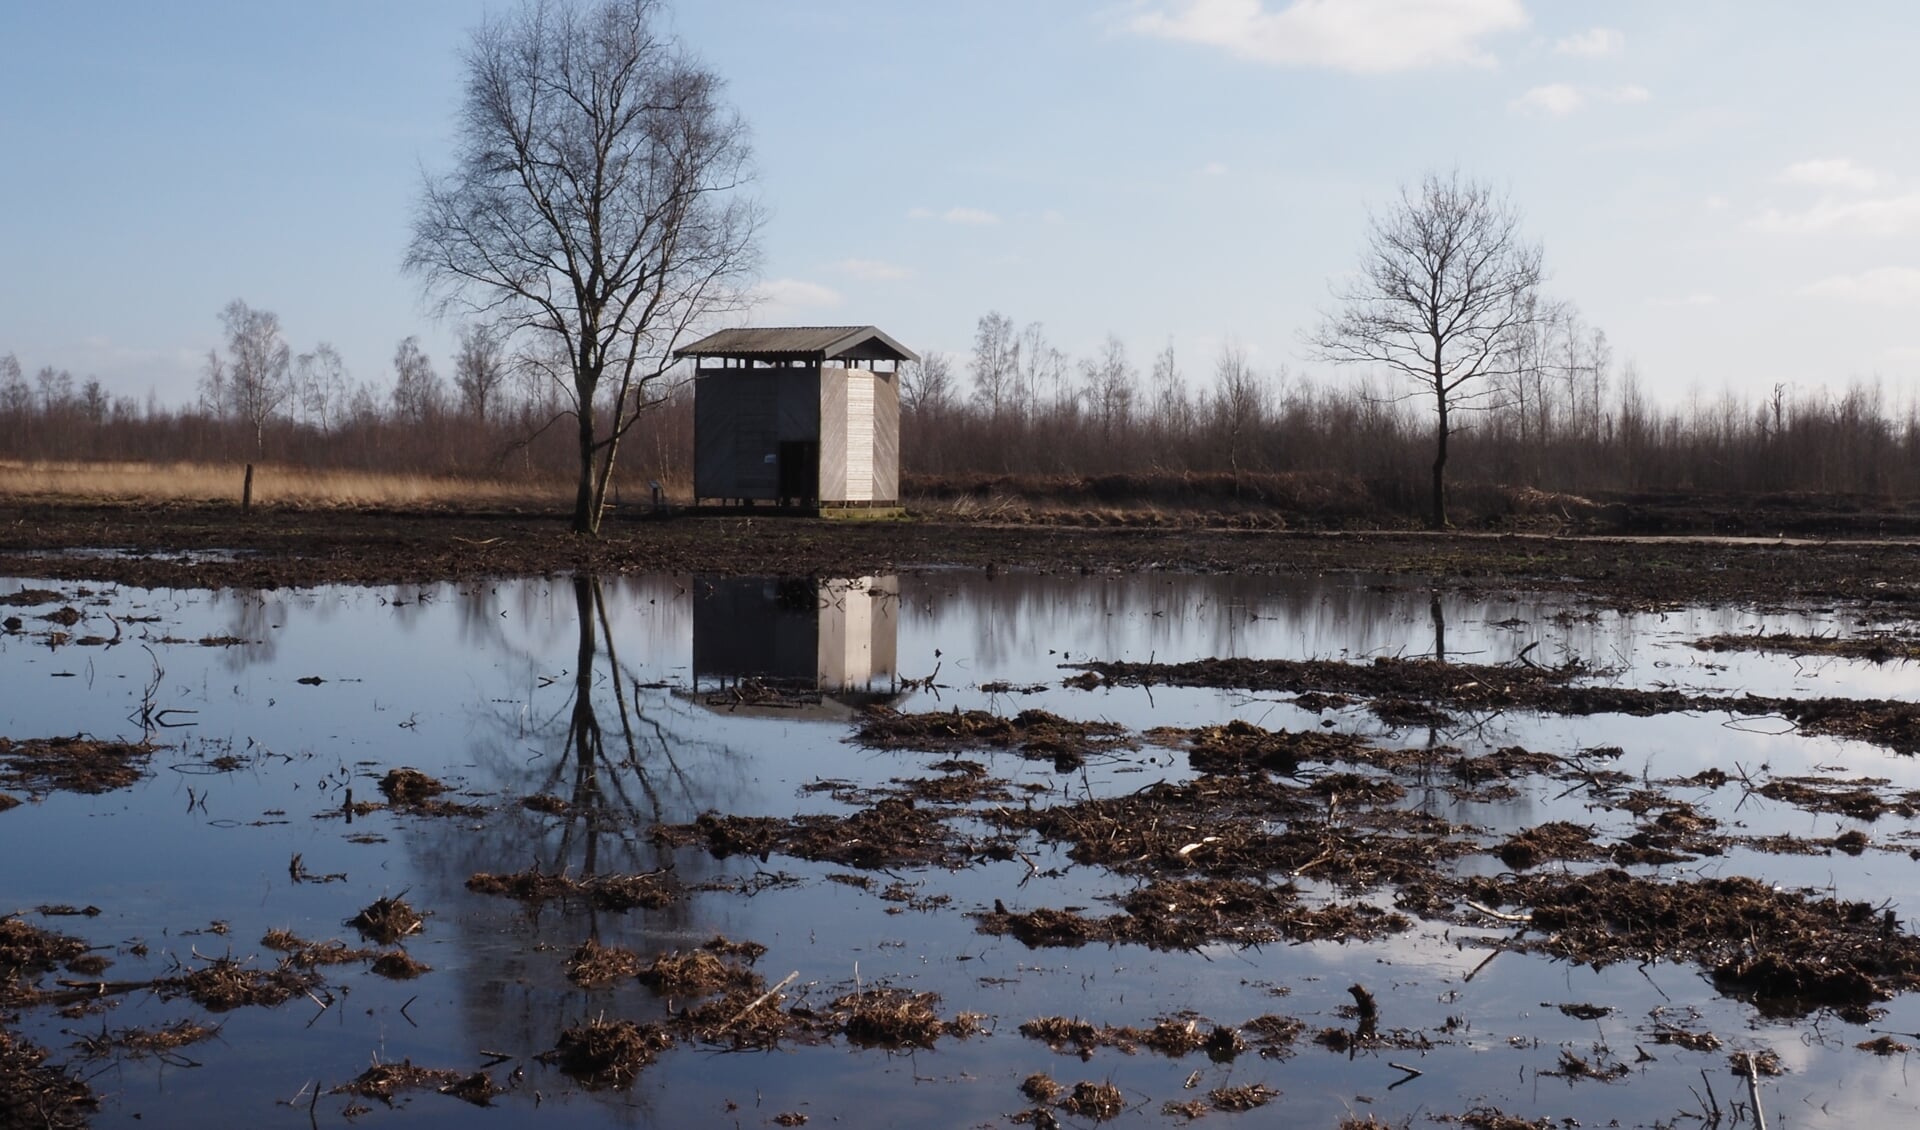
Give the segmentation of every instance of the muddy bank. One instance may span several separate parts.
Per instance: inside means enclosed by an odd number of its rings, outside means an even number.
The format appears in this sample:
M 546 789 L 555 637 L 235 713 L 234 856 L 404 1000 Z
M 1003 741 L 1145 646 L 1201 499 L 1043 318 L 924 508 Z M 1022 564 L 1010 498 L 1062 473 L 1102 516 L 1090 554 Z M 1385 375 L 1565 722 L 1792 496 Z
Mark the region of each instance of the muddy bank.
M 0 500 L 0 575 L 105 580 L 152 586 L 276 588 L 334 582 L 384 584 L 567 572 L 760 574 L 841 576 L 948 565 L 1060 572 L 1158 570 L 1282 574 L 1360 571 L 1422 578 L 1450 588 L 1509 588 L 1580 593 L 1616 605 L 1663 608 L 1685 601 L 1851 600 L 1888 608 L 1920 609 L 1920 573 L 1912 546 L 1869 543 L 1785 544 L 1774 541 L 1657 542 L 1552 536 L 1037 527 L 926 520 L 843 522 L 768 517 L 610 518 L 599 540 L 576 539 L 557 516 L 496 512 L 369 510 L 265 510 L 246 517 L 229 507 L 39 505 Z
M 1366 663 L 1320 660 L 1207 659 L 1177 664 L 1098 662 L 1065 665 L 1099 680 L 1076 679 L 1069 684 L 1089 689 L 1101 685 L 1227 688 L 1301 695 L 1333 693 L 1368 696 L 1378 703 L 1414 700 L 1447 709 L 1484 712 L 1516 709 L 1575 716 L 1609 713 L 1643 716 L 1683 712 L 1719 712 L 1742 717 L 1777 715 L 1795 723 L 1804 732 L 1860 740 L 1905 753 L 1920 751 L 1920 704 L 1902 700 L 1851 698 L 1787 698 L 1753 695 L 1713 695 L 1577 683 L 1592 673 L 1578 664 L 1546 667 L 1530 664 L 1479 665 L 1385 657 Z M 1449 716 L 1440 714 L 1411 724 L 1449 724 Z

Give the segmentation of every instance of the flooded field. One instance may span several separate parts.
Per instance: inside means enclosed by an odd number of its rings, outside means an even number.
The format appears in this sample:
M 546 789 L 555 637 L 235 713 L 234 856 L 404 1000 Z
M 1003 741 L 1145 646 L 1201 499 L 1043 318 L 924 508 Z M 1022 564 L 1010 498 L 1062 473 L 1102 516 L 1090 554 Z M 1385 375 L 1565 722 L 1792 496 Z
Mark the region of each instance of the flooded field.
M 1896 1123 L 1920 1114 L 1907 1045 L 1920 1042 L 1920 779 L 1914 623 L 1848 606 L 1611 610 L 1572 596 L 1434 591 L 1392 577 L 1052 576 L 971 569 L 820 581 L 672 576 L 225 592 L 0 579 L 0 1080 L 0 1125 L 201 1126 L 210 1108 L 250 1125 L 469 1125 L 479 1104 L 586 1125 L 1171 1125 L 1281 1116 L 1291 1125 L 1733 1125 L 1820 1126 Z

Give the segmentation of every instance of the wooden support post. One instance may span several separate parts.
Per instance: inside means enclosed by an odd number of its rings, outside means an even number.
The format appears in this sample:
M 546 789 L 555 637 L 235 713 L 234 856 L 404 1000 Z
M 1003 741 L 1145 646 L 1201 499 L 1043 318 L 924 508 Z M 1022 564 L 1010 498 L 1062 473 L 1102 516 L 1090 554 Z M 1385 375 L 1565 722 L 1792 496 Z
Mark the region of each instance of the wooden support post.
M 252 505 L 254 470 L 254 464 L 248 463 L 245 468 L 245 474 L 243 483 L 242 506 L 242 514 L 250 514 Z

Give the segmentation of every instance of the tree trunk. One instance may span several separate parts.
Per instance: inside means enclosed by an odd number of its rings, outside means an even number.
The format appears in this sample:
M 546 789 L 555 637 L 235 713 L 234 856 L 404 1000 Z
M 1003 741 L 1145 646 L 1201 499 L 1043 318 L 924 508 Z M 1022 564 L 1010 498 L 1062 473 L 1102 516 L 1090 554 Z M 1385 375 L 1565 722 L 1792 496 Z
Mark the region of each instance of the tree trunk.
M 1444 393 L 1439 393 L 1437 405 L 1436 453 L 1432 469 L 1430 527 L 1436 530 L 1446 529 L 1448 524 L 1446 507 L 1445 468 L 1447 462 L 1449 433 L 1448 406 Z
M 576 535 L 597 536 L 599 523 L 599 515 L 595 506 L 594 477 L 594 460 L 595 434 L 592 397 L 584 394 L 580 397 L 577 415 L 579 456 L 577 490 L 571 529 Z

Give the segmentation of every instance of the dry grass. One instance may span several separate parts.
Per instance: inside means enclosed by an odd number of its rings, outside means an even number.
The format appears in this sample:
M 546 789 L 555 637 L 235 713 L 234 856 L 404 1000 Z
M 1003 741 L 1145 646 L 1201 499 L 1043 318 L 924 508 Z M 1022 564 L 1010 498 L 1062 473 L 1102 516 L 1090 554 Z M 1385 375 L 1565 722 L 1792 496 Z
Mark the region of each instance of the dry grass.
M 255 465 L 254 496 L 255 505 L 300 507 L 419 506 L 518 506 L 561 507 L 570 501 L 573 487 L 563 480 L 525 482 L 409 473 L 380 473 L 297 467 L 263 463 Z M 0 496 L 41 500 L 173 503 L 239 501 L 245 464 L 204 463 L 87 462 L 0 460 Z

